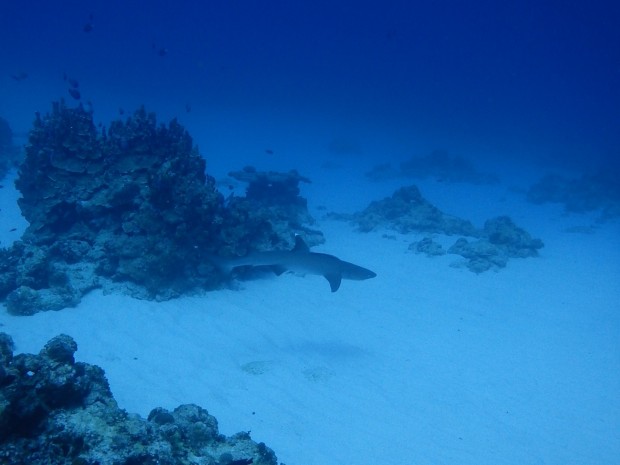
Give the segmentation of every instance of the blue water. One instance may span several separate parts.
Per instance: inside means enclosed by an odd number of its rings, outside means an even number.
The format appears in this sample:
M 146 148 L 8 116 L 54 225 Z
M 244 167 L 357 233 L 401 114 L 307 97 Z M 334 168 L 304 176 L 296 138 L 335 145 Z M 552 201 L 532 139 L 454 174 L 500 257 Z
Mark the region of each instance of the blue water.
M 533 159 L 561 167 L 611 163 L 619 157 L 620 135 L 620 55 L 620 4 L 612 1 L 580 2 L 546 1 L 502 2 L 418 1 L 354 2 L 334 1 L 290 2 L 285 1 L 127 1 L 3 2 L 0 18 L 0 114 L 9 119 L 16 133 L 29 129 L 34 111 L 47 111 L 52 100 L 68 96 L 62 73 L 79 81 L 82 100 L 93 103 L 98 121 L 106 122 L 117 116 L 119 107 L 129 113 L 142 103 L 165 120 L 176 115 L 188 127 L 208 158 L 210 145 L 237 139 L 247 117 L 257 133 L 268 133 L 277 120 L 329 126 L 335 137 L 356 139 L 371 132 L 377 137 L 394 141 L 391 157 L 440 148 L 472 156 Z M 24 71 L 29 76 L 20 82 L 9 77 Z
M 219 178 L 248 164 L 260 169 L 297 170 L 314 180 L 304 191 L 313 214 L 319 215 L 319 207 L 348 212 L 361 209 L 370 201 L 390 194 L 401 180 L 370 184 L 363 173 L 382 163 L 397 164 L 414 156 L 425 156 L 438 149 L 471 160 L 480 171 L 499 175 L 503 183 L 486 191 L 429 182 L 424 193 L 443 210 L 470 219 L 478 225 L 491 216 L 508 213 L 536 237 L 550 230 L 539 221 L 545 211 L 502 199 L 507 189 L 522 190 L 548 172 L 558 172 L 574 178 L 594 171 L 620 172 L 620 1 L 430 1 L 289 1 L 281 0 L 135 1 L 3 1 L 0 7 L 0 115 L 10 123 L 18 144 L 24 144 L 36 112 L 46 113 L 60 97 L 76 106 L 79 102 L 69 94 L 70 80 L 79 82 L 80 102 L 93 107 L 96 122 L 106 125 L 115 118 L 125 118 L 143 104 L 164 123 L 175 116 L 187 128 L 207 160 L 207 171 Z M 605 439 L 607 458 L 620 449 L 618 433 L 610 433 Z M 618 301 L 602 304 L 618 331 Z M 606 235 L 605 251 L 619 257 L 620 244 Z M 618 266 L 606 264 L 601 280 L 617 279 Z M 611 374 L 620 370 L 618 353 L 609 353 Z M 596 224 L 596 216 L 575 219 L 578 226 Z M 618 335 L 610 337 L 612 348 L 619 348 Z M 619 430 L 619 417 L 608 428 Z M 552 457 L 538 463 L 557 464 Z M 483 451 L 474 459 L 484 464 Z M 576 437 L 580 423 L 573 418 Z

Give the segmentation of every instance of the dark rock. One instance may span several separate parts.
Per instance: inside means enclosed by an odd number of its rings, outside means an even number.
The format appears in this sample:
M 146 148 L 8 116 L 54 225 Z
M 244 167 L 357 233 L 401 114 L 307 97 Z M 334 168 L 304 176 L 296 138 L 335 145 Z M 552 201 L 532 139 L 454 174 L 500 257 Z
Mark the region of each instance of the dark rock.
M 71 337 L 63 334 L 52 339 L 45 345 L 40 355 L 46 356 L 50 359 L 60 363 L 72 364 L 74 361 L 74 354 L 77 350 L 77 344 Z
M 8 334 L 4 333 L 0 333 L 0 365 L 4 366 L 11 362 L 14 348 L 14 344 L 12 338 Z
M 174 417 L 170 412 L 165 409 L 159 407 L 152 410 L 148 415 L 147 420 L 162 425 L 168 423 L 174 423 Z
M 374 181 L 378 181 L 394 179 L 403 176 L 399 169 L 393 167 L 390 163 L 382 163 L 375 166 L 369 171 L 365 173 L 366 177 Z
M 353 215 L 333 217 L 350 221 L 357 225 L 361 231 L 366 232 L 379 227 L 387 227 L 404 234 L 412 232 L 436 233 L 467 236 L 478 240 L 470 241 L 464 238 L 458 239 L 455 244 L 448 249 L 448 253 L 460 255 L 466 259 L 466 266 L 472 271 L 478 273 L 492 269 L 504 268 L 510 258 L 536 257 L 543 244 L 541 240 L 532 238 L 529 233 L 514 224 L 509 217 L 503 216 L 487 220 L 482 230 L 475 228 L 469 221 L 445 214 L 425 199 L 415 185 L 398 189 L 391 197 L 372 202 L 366 209 Z M 426 237 L 409 245 L 409 249 L 430 256 L 441 255 L 445 253 L 441 245 Z
M 535 204 L 550 203 L 562 203 L 567 212 L 580 213 L 599 210 L 603 220 L 620 216 L 620 175 L 617 169 L 610 169 L 593 174 L 584 174 L 579 178 L 571 179 L 556 175 L 547 175 L 530 187 L 527 196 L 527 200 Z
M 219 434 L 217 420 L 204 409 L 194 405 L 183 405 L 170 412 L 160 408 L 153 410 L 147 420 L 120 409 L 113 398 L 103 370 L 96 366 L 73 361 L 73 354 L 78 347 L 70 336 L 63 335 L 52 339 L 38 355 L 26 354 L 12 355 L 13 345 L 10 336 L 0 332 L 0 462 L 7 465 L 30 464 L 53 464 L 66 465 L 89 464 L 109 465 L 126 464 L 211 465 L 220 463 L 237 464 L 278 465 L 274 452 L 261 443 L 255 443 L 246 432 L 228 438 Z
M 492 269 L 504 268 L 510 258 L 538 257 L 538 250 L 544 246 L 543 242 L 539 239 L 533 239 L 530 234 L 518 226 L 507 216 L 501 216 L 486 221 L 484 228 L 484 237 L 476 241 L 471 242 L 464 238 L 460 238 L 453 246 L 449 248 L 448 253 L 460 255 L 467 259 L 466 266 L 472 271 L 478 273 Z
M 485 239 L 476 240 L 471 242 L 464 238 L 460 238 L 448 249 L 448 253 L 460 255 L 466 259 L 466 265 L 469 270 L 476 273 L 480 273 L 495 268 L 502 268 L 506 266 L 508 258 L 501 249 L 495 246 Z
M 66 292 L 61 288 L 51 289 L 34 289 L 22 285 L 8 294 L 5 301 L 8 312 L 14 315 L 18 315 L 25 316 L 32 315 L 40 311 L 54 311 L 69 307 L 73 307 L 78 304 L 81 297 L 81 294 Z
M 489 184 L 497 182 L 497 177 L 489 174 L 479 172 L 474 166 L 472 162 L 460 156 L 452 156 L 448 152 L 441 150 L 435 150 L 429 156 L 413 157 L 399 165 L 398 169 L 394 168 L 389 164 L 379 164 L 370 171 L 366 173 L 366 176 L 373 180 L 379 180 L 390 179 L 399 177 L 412 178 L 422 178 L 433 177 L 442 182 L 464 182 L 476 184 Z
M 423 253 L 428 256 L 438 256 L 446 254 L 446 252 L 440 244 L 436 242 L 430 237 L 426 237 L 419 241 L 414 242 L 409 245 L 408 249 L 417 253 Z
M 93 123 L 92 113 L 81 106 L 70 108 L 61 102 L 54 104 L 51 114 L 36 117 L 16 184 L 22 195 L 18 203 L 29 225 L 22 239 L 7 250 L 0 251 L 0 299 L 5 299 L 10 312 L 21 315 L 73 306 L 92 288 L 121 289 L 139 298 L 165 300 L 198 290 L 217 288 L 224 279 L 207 260 L 211 255 L 240 256 L 251 251 L 290 247 L 294 233 L 306 232 L 305 236 L 322 238 L 321 233 L 304 226 L 313 221 L 299 192 L 298 183 L 307 180 L 294 172 L 285 174 L 245 171 L 248 184 L 248 196 L 225 200 L 215 187 L 215 180 L 205 173 L 205 163 L 187 132 L 175 119 L 167 125 L 158 125 L 155 116 L 141 108 L 124 121 L 114 121 L 107 130 L 98 130 Z
M 484 233 L 490 243 L 503 249 L 508 257 L 517 258 L 533 257 L 538 256 L 538 250 L 544 246 L 543 242 L 539 239 L 533 239 L 530 234 L 523 229 L 519 227 L 507 216 L 500 216 L 486 221 L 484 227 Z
M 266 172 L 260 172 L 250 165 L 240 171 L 230 172 L 229 176 L 240 181 L 247 183 L 246 198 L 268 204 L 289 204 L 294 203 L 306 206 L 306 199 L 300 198 L 299 182 L 310 183 L 310 179 L 299 174 L 296 170 L 292 170 L 287 173 L 276 172 L 272 171 Z
M 267 243 L 264 249 L 280 248 L 289 249 L 294 245 L 294 234 L 299 234 L 303 236 L 306 243 L 310 246 L 321 244 L 325 241 L 322 232 L 306 227 L 316 222 L 307 209 L 307 200 L 300 195 L 300 183 L 310 183 L 311 181 L 294 170 L 284 173 L 271 171 L 267 172 L 259 172 L 253 167 L 247 166 L 243 170 L 229 173 L 230 177 L 248 184 L 245 197 L 229 197 L 227 205 L 233 213 L 239 208 L 247 216 L 243 221 L 253 223 L 263 223 L 268 219 L 273 228 L 279 236 L 286 239 L 282 244 Z
M 358 227 L 360 231 L 367 232 L 381 226 L 388 227 L 402 233 L 416 232 L 439 233 L 454 235 L 480 236 L 480 232 L 470 222 L 444 213 L 425 199 L 415 185 L 398 189 L 391 197 L 378 201 L 373 201 L 366 209 L 353 215 L 353 221 Z

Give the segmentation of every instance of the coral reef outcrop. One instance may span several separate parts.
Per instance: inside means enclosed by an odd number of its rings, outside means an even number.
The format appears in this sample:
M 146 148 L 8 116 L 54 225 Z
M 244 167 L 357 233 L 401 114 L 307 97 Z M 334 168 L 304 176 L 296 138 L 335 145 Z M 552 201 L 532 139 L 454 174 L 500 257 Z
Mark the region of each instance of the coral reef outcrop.
M 510 258 L 536 257 L 543 244 L 541 240 L 532 238 L 528 232 L 519 227 L 506 215 L 487 220 L 483 228 L 479 230 L 469 221 L 444 213 L 424 198 L 416 186 L 413 185 L 396 190 L 391 197 L 371 202 L 365 210 L 351 215 L 333 215 L 337 218 L 350 220 L 361 232 L 367 232 L 380 227 L 390 228 L 403 234 L 414 233 L 437 234 L 466 236 L 470 238 L 460 237 L 447 251 L 448 253 L 460 255 L 466 260 L 465 265 L 469 270 L 478 273 L 492 269 L 504 268 Z M 425 236 L 421 240 L 411 243 L 408 250 L 430 256 L 444 255 L 446 251 L 430 236 Z
M 221 284 L 222 277 L 209 262 L 208 257 L 216 255 L 241 256 L 251 251 L 289 247 L 294 233 L 310 218 L 297 215 L 295 226 L 270 210 L 257 209 L 255 201 L 244 197 L 227 202 L 216 188 L 214 179 L 205 173 L 205 160 L 198 152 L 186 130 L 175 119 L 166 125 L 157 123 L 155 115 L 142 108 L 124 121 L 113 121 L 108 129 L 98 129 L 93 122 L 92 113 L 81 106 L 72 109 L 61 102 L 54 104 L 51 114 L 36 117 L 16 183 L 21 195 L 19 205 L 29 225 L 21 240 L 0 253 L 0 299 L 6 299 L 7 308 L 14 314 L 28 314 L 44 310 L 56 310 L 77 304 L 86 292 L 96 287 L 123 291 L 139 298 L 166 300 L 194 290 L 211 289 Z M 302 198 L 297 196 L 293 208 L 300 210 Z
M 585 174 L 578 178 L 571 179 L 557 175 L 547 175 L 531 186 L 527 193 L 527 200 L 533 204 L 554 203 L 559 203 L 564 205 L 567 212 L 580 213 L 599 210 L 601 214 L 601 220 L 620 217 L 620 175 L 617 170 L 613 170 L 601 171 L 596 174 Z
M 353 215 L 352 221 L 362 232 L 368 232 L 380 226 L 386 226 L 401 233 L 418 232 L 441 233 L 449 235 L 463 235 L 476 237 L 481 233 L 470 222 L 444 213 L 425 199 L 415 185 L 400 188 L 393 193 L 391 197 L 371 202 L 364 210 Z
M 60 335 L 50 340 L 38 354 L 13 354 L 13 342 L 9 335 L 0 332 L 0 462 L 7 465 L 30 464 L 73 465 L 161 464 L 174 465 L 277 465 L 277 459 L 273 451 L 263 444 L 254 442 L 246 432 L 227 437 L 219 433 L 217 420 L 204 409 L 195 405 L 182 405 L 171 411 L 161 408 L 154 408 L 146 419 L 130 414 L 119 408 L 110 390 L 104 371 L 97 366 L 75 361 L 76 342 L 68 335 Z
M 257 171 L 253 166 L 248 166 L 241 170 L 228 173 L 230 177 L 247 184 L 246 192 L 244 197 L 230 197 L 227 203 L 228 208 L 235 211 L 239 209 L 250 212 L 253 218 L 267 218 L 275 231 L 279 232 L 281 237 L 287 237 L 291 239 L 287 248 L 294 247 L 293 237 L 290 232 L 303 235 L 305 242 L 310 246 L 318 245 L 325 242 L 324 236 L 320 231 L 312 229 L 307 226 L 316 223 L 307 208 L 307 200 L 300 195 L 300 183 L 311 183 L 310 179 L 300 175 L 295 169 L 285 173 L 271 171 L 265 172 Z
M 497 182 L 497 177 L 491 174 L 479 172 L 471 161 L 460 156 L 454 156 L 443 150 L 436 150 L 427 156 L 413 157 L 403 162 L 396 169 L 390 163 L 378 165 L 365 174 L 367 177 L 375 181 L 396 178 L 425 178 L 432 177 L 443 182 L 457 182 L 477 184 L 491 184 Z
M 539 239 L 534 239 L 527 231 L 517 226 L 507 215 L 486 220 L 483 231 L 483 237 L 474 241 L 469 241 L 465 238 L 460 238 L 448 249 L 448 253 L 460 255 L 466 259 L 466 265 L 468 269 L 476 273 L 480 273 L 492 269 L 504 268 L 510 258 L 525 258 L 538 256 L 538 251 L 545 244 Z

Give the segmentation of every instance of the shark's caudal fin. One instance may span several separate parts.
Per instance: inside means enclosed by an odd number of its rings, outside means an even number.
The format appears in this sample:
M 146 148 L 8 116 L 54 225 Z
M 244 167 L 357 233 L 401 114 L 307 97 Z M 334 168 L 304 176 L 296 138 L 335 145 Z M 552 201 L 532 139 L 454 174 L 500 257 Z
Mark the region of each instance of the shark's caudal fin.
M 217 271 L 223 275 L 230 275 L 233 268 L 231 260 L 221 257 L 213 255 L 208 255 L 208 261 L 214 266 Z

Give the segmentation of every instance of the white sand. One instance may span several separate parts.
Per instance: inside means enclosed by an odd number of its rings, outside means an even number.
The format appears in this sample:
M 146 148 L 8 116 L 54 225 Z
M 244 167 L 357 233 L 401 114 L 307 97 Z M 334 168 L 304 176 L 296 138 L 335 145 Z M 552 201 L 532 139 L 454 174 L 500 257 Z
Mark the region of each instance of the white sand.
M 239 290 L 225 290 L 158 304 L 94 291 L 77 308 L 16 318 L 0 310 L 1 329 L 12 335 L 20 352 L 38 352 L 46 341 L 60 333 L 71 334 L 79 344 L 78 359 L 103 366 L 120 407 L 145 415 L 156 405 L 171 409 L 182 403 L 197 403 L 217 417 L 224 435 L 251 429 L 253 439 L 268 444 L 287 465 L 408 464 L 615 464 L 620 456 L 620 236 L 618 223 L 601 225 L 591 234 L 565 233 L 566 227 L 590 225 L 590 217 L 562 217 L 559 207 L 537 207 L 525 204 L 517 194 L 505 193 L 501 202 L 496 188 L 460 187 L 488 201 L 477 202 L 467 211 L 453 211 L 450 197 L 426 182 L 422 193 L 449 211 L 476 221 L 504 212 L 546 243 L 539 258 L 510 261 L 504 270 L 477 275 L 448 265 L 457 258 L 451 255 L 432 259 L 406 252 L 408 243 L 419 236 L 384 238 L 380 232 L 361 235 L 342 222 L 320 221 L 328 242 L 318 249 L 375 270 L 379 277 L 365 282 L 344 281 L 340 290 L 332 295 L 324 278 L 288 276 L 242 283 Z M 6 187 L 2 193 L 2 225 L 15 214 L 5 211 L 13 193 Z M 334 199 L 318 183 L 309 188 L 313 199 Z M 364 194 L 378 198 L 375 191 Z

